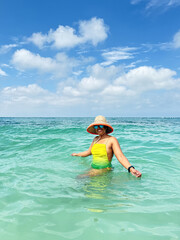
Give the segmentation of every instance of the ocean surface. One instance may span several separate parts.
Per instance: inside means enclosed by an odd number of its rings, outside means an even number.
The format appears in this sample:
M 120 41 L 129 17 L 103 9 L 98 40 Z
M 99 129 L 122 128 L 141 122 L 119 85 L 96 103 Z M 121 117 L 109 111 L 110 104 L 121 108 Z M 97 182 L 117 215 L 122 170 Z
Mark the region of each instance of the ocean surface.
M 79 179 L 78 175 L 83 173 L 90 168 L 91 156 L 84 158 L 70 156 L 74 152 L 86 151 L 95 137 L 85 131 L 87 127 L 95 118 L 0 118 L 0 240 L 58 240 L 69 239 L 88 240 L 93 239 L 102 240 L 150 240 L 171 240 L 180 239 L 180 118 L 107 118 L 114 128 L 113 136 L 117 138 L 125 155 L 136 169 L 142 172 L 142 178 L 138 179 L 127 172 L 119 163 L 114 156 L 113 161 L 114 170 L 101 176 Z

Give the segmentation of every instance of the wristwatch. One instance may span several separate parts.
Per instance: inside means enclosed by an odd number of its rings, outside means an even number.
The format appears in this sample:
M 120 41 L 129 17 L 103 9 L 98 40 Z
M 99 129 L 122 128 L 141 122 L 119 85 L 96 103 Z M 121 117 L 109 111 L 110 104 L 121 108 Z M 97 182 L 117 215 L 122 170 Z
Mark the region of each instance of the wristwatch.
M 131 165 L 132 166 L 128 167 L 128 171 L 130 174 L 130 169 L 132 168 L 136 169 Z

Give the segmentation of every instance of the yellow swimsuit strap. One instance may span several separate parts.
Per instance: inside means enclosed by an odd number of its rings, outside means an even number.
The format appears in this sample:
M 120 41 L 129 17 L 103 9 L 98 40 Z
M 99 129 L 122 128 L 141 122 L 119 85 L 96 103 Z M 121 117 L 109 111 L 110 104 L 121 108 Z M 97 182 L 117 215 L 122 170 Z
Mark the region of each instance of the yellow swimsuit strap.
M 99 137 L 96 142 L 94 138 L 94 140 L 93 147 L 95 143 L 96 144 L 101 138 Z M 109 138 L 107 138 L 107 140 L 104 144 L 106 145 L 109 140 Z

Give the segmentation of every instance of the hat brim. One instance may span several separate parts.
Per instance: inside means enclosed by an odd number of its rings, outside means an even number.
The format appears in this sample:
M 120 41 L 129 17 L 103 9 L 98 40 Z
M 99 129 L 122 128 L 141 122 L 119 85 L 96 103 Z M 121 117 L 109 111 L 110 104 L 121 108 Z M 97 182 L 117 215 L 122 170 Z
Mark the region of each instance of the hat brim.
M 107 126 L 107 128 L 106 133 L 109 134 L 113 132 L 114 130 L 111 125 L 110 125 L 106 123 L 101 123 L 103 122 L 100 123 L 96 122 L 98 123 L 93 123 L 88 126 L 87 131 L 87 132 L 91 134 L 98 135 L 95 129 L 94 128 L 95 125 L 100 125 Z

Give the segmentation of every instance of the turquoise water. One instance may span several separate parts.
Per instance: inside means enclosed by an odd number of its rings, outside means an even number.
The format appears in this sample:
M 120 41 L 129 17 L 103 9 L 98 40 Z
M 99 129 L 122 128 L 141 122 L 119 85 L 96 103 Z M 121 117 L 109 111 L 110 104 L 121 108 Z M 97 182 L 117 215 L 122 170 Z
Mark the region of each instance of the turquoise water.
M 82 179 L 77 179 L 78 175 L 85 172 L 90 167 L 91 157 L 83 158 L 70 156 L 71 153 L 86 150 L 94 137 L 86 132 L 86 127 L 92 122 L 94 118 L 0 118 L 0 240 L 53 240 L 70 239 L 87 240 L 94 239 L 103 240 L 110 239 L 117 240 L 156 239 L 171 240 L 180 239 L 180 119 L 146 118 L 108 118 L 114 129 L 113 135 L 119 140 L 122 150 L 131 163 L 143 174 L 141 180 L 131 176 L 119 163 L 114 156 L 113 161 L 114 171 L 97 177 Z

